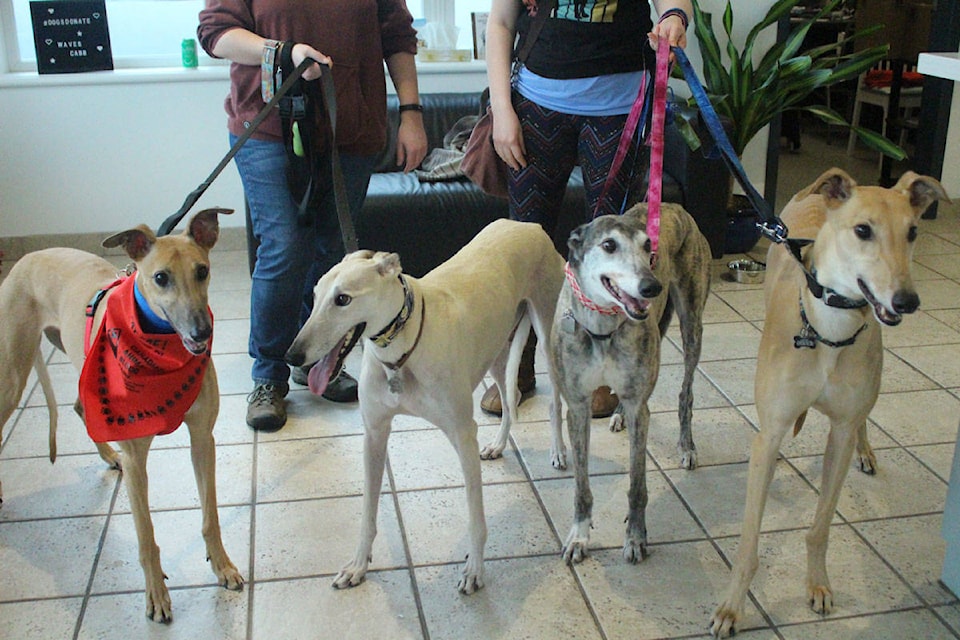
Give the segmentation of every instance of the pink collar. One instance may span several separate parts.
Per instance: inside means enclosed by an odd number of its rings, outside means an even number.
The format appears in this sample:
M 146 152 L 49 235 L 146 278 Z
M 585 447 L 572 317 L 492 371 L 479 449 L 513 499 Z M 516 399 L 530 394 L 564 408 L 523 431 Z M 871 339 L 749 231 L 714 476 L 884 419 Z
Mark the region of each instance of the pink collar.
M 565 264 L 564 271 L 567 281 L 570 285 L 578 301 L 586 308 L 604 315 L 618 315 L 624 312 L 619 306 L 601 307 L 584 295 L 568 262 Z

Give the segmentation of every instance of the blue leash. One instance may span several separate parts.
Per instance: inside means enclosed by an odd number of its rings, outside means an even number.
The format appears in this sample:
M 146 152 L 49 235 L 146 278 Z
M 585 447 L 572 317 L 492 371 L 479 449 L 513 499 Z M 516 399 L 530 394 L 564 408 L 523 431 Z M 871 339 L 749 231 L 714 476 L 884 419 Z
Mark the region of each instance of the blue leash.
M 772 211 L 768 203 L 763 199 L 750 182 L 743 167 L 724 130 L 720 120 L 690 62 L 682 48 L 674 46 L 672 50 L 695 100 L 700 108 L 701 115 L 727 167 L 740 185 L 749 201 L 761 218 L 757 225 L 763 235 L 777 243 L 786 242 L 788 228 Z

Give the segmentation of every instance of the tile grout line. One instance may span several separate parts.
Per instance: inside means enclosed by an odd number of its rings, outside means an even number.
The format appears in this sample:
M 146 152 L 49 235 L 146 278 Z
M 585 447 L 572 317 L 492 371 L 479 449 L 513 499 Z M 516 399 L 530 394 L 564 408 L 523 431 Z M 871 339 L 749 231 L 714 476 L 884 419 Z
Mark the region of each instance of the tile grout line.
M 408 574 L 412 593 L 416 607 L 423 640 L 430 640 L 430 634 L 416 573 L 406 529 L 401 511 L 398 493 L 389 452 L 386 452 L 385 469 L 387 474 L 391 497 L 393 501 L 395 514 L 397 518 L 399 531 L 403 545 Z
M 563 541 L 545 504 L 535 481 L 515 439 L 511 432 L 508 437 L 511 446 L 525 477 L 526 481 L 533 493 L 541 509 L 541 514 L 549 525 L 555 541 L 562 549 Z M 608 636 L 600 620 L 599 615 L 592 602 L 576 566 L 571 563 L 567 563 L 567 569 L 573 579 L 576 586 L 599 635 L 602 640 L 607 640 Z M 562 412 L 562 407 L 553 410 Z M 555 550 L 552 555 L 556 555 Z

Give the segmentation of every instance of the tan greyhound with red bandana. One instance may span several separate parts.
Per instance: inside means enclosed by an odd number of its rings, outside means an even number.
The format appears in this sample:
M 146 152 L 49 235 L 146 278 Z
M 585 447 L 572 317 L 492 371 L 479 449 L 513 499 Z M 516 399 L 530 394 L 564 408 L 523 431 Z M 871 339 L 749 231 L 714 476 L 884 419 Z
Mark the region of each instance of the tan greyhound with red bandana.
M 183 234 L 158 238 L 144 225 L 114 235 L 102 242 L 105 247 L 122 247 L 137 266 L 137 274 L 117 283 L 117 268 L 99 256 L 69 248 L 55 248 L 31 253 L 18 260 L 0 287 L 0 309 L 6 310 L 0 329 L 0 425 L 6 424 L 23 392 L 32 366 L 36 368 L 50 408 L 50 459 L 55 460 L 56 403 L 40 350 L 41 335 L 46 334 L 53 344 L 66 353 L 79 372 L 91 363 L 95 378 L 89 386 L 81 374 L 81 398 L 89 392 L 90 402 L 76 404 L 104 460 L 122 471 L 139 540 L 139 555 L 146 581 L 146 615 L 157 622 L 171 620 L 171 604 L 148 506 L 147 457 L 153 434 L 124 440 L 110 436 L 125 433 L 143 434 L 155 425 L 154 433 L 168 432 L 184 421 L 189 427 L 192 457 L 203 516 L 202 531 L 209 561 L 220 585 L 239 591 L 245 581 L 223 548 L 217 510 L 213 428 L 220 408 L 216 373 L 208 354 L 213 322 L 208 310 L 209 252 L 219 236 L 218 214 L 232 213 L 226 209 L 207 209 L 196 214 Z M 137 381 L 136 372 L 157 371 L 162 357 L 183 365 L 185 377 L 157 385 L 154 378 Z M 163 350 L 150 350 L 126 342 L 129 334 L 139 334 L 150 346 L 163 345 Z M 110 301 L 124 301 L 123 291 L 130 293 L 127 307 L 136 309 L 126 318 Z M 119 442 L 122 457 L 108 444 L 106 438 Z M 113 394 L 114 389 L 131 390 L 126 399 Z M 153 391 L 159 386 L 165 394 L 159 401 Z M 112 377 L 121 368 L 125 378 Z M 148 330 L 148 321 L 160 328 Z M 113 350 L 121 357 L 109 358 Z

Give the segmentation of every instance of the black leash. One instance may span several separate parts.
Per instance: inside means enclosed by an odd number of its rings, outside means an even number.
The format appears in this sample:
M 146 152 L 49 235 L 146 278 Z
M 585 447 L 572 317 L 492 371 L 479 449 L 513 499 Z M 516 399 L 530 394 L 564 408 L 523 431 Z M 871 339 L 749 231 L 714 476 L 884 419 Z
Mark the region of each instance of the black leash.
M 344 181 L 338 153 L 336 147 L 336 100 L 332 74 L 328 66 L 306 57 L 283 82 L 270 100 L 261 110 L 204 182 L 188 195 L 179 210 L 167 218 L 158 228 L 157 236 L 167 236 L 184 217 L 232 159 L 243 145 L 253 134 L 283 97 L 301 77 L 306 68 L 315 62 L 326 67 L 320 77 L 321 94 L 330 121 L 331 131 L 330 151 L 335 201 L 344 247 L 347 252 L 355 251 L 359 248 L 355 230 L 349 210 Z

